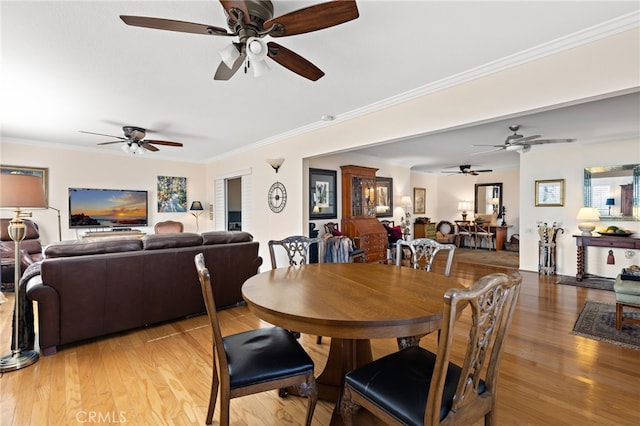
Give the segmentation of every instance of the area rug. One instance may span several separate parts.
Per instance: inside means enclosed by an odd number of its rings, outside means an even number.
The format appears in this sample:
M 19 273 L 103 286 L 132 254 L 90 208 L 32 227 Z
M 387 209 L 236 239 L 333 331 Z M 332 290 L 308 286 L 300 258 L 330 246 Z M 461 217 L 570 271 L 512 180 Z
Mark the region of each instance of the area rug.
M 611 278 L 600 277 L 596 276 L 589 276 L 584 278 L 583 281 L 577 281 L 575 276 L 560 276 L 556 282 L 558 284 L 569 285 L 573 286 L 604 290 L 613 291 L 614 289 L 613 287 L 615 280 Z
M 519 269 L 519 253 L 502 250 L 500 251 L 489 250 L 456 248 L 454 258 L 454 263 L 458 262 L 478 264 Z
M 572 333 L 576 335 L 606 342 L 638 350 L 640 350 L 640 324 L 624 323 L 621 330 L 616 330 L 615 325 L 615 305 L 589 301 L 587 300 L 574 326 Z M 624 316 L 633 318 L 640 319 L 640 310 L 635 310 L 631 309 L 624 312 Z

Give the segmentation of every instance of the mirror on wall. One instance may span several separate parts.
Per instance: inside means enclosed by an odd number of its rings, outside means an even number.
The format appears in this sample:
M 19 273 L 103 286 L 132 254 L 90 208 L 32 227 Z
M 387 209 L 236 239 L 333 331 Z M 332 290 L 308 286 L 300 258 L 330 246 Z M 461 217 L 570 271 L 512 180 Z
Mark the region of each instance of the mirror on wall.
M 503 197 L 503 183 L 485 183 L 483 184 L 475 184 L 475 213 L 480 214 L 492 214 L 497 213 L 500 219 L 502 215 Z
M 588 167 L 584 169 L 584 206 L 597 208 L 600 214 L 601 220 L 625 220 L 636 221 L 640 220 L 640 165 L 636 164 Z

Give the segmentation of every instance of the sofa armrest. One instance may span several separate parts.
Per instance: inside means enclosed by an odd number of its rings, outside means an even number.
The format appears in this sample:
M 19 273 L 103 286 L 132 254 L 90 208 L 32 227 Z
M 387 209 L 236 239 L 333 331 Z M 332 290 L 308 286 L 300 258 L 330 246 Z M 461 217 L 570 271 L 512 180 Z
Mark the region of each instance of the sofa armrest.
M 60 301 L 58 292 L 53 288 L 43 283 L 41 275 L 36 275 L 27 281 L 27 299 L 38 302 L 38 326 L 39 344 L 41 349 L 45 355 L 50 355 L 56 353 L 56 346 L 61 341 L 60 334 Z

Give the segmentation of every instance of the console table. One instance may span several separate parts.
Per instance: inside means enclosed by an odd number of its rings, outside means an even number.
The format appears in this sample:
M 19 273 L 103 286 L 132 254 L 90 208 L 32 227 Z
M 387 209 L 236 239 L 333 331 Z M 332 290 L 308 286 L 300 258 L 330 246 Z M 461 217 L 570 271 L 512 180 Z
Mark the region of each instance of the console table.
M 585 252 L 587 246 L 597 247 L 618 248 L 640 250 L 640 238 L 612 236 L 601 236 L 576 234 L 572 236 L 576 238 L 577 252 L 577 266 L 576 281 L 582 281 L 586 273 Z
M 104 231 L 86 232 L 82 237 L 82 239 L 106 238 L 121 237 L 133 237 L 142 238 L 147 234 L 140 231 L 134 230 L 130 231 Z
M 495 247 L 496 251 L 504 250 L 504 244 L 507 238 L 508 228 L 512 227 L 512 225 L 490 225 L 489 228 L 490 232 L 494 234 L 495 243 Z M 459 228 L 460 225 L 470 227 L 473 231 L 474 227 L 473 222 L 469 221 L 462 221 L 456 220 L 455 222 Z

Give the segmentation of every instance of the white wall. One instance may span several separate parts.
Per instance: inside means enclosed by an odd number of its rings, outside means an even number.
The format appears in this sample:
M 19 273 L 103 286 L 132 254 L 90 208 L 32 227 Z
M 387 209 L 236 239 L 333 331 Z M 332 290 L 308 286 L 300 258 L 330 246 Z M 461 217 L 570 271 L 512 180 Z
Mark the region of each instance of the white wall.
M 575 218 L 583 203 L 583 172 L 585 167 L 630 164 L 640 164 L 640 140 L 629 140 L 628 141 L 593 144 L 578 148 L 570 144 L 560 144 L 556 146 L 540 146 L 521 156 L 520 167 L 521 180 L 520 185 L 521 236 L 520 249 L 520 269 L 537 271 L 538 259 L 538 241 L 537 226 L 539 222 L 546 222 L 549 226 L 555 222 L 566 231 L 559 235 L 557 241 L 557 267 L 559 275 L 575 275 L 577 268 L 577 252 L 575 240 L 571 235 L 581 233 L 577 228 L 579 221 Z M 616 262 L 614 266 L 606 264 L 608 249 L 589 247 L 587 251 L 587 273 L 614 278 L 622 268 L 634 264 L 640 264 L 640 252 L 636 252 L 633 258 L 625 260 L 624 249 L 613 249 Z M 535 180 L 565 179 L 565 198 L 563 207 L 535 207 Z M 595 224 L 599 227 L 612 225 L 621 226 L 640 234 L 640 222 L 624 222 L 608 221 Z
M 148 190 L 148 200 L 149 227 L 135 227 L 146 233 L 153 233 L 153 226 L 157 221 L 174 220 L 183 222 L 187 232 L 195 232 L 196 228 L 195 218 L 189 213 L 157 213 L 157 176 L 187 177 L 188 208 L 193 200 L 201 200 L 206 207 L 205 165 L 150 159 L 151 154 L 145 157 L 103 153 L 75 151 L 23 144 L 8 143 L 3 141 L 1 145 L 1 164 L 8 165 L 38 167 L 48 168 L 48 193 L 49 205 L 61 210 L 62 240 L 77 239 L 84 231 L 69 230 L 68 187 Z M 43 244 L 47 244 L 58 240 L 57 212 L 50 210 L 32 210 L 33 218 L 39 225 Z M 202 214 L 199 219 L 200 232 L 212 228 L 212 222 L 208 220 L 208 215 Z M 12 217 L 12 211 L 2 209 L 0 213 L 2 217 Z
M 634 29 L 613 36 L 451 87 L 438 89 L 408 101 L 350 119 L 337 119 L 311 132 L 293 135 L 277 143 L 243 150 L 212 161 L 207 167 L 207 182 L 217 175 L 248 168 L 252 170 L 254 186 L 252 197 L 255 208 L 252 232 L 259 242 L 286 235 L 308 233 L 308 199 L 306 159 L 332 154 L 344 153 L 350 149 L 419 134 L 425 134 L 462 125 L 594 98 L 614 92 L 635 89 L 640 85 L 640 63 L 638 49 L 640 30 Z M 277 179 L 285 184 L 290 195 L 284 212 L 274 214 L 267 208 L 266 195 L 270 184 Z M 277 176 L 266 163 L 266 158 L 286 158 Z M 537 254 L 532 262 L 530 258 L 521 263 L 533 270 L 537 270 Z M 565 168 L 570 168 L 572 156 L 565 156 Z M 504 200 L 507 207 L 516 205 L 515 199 Z M 520 179 L 525 183 L 529 178 L 529 174 L 521 172 Z M 409 181 L 409 187 L 418 186 L 418 179 Z M 506 198 L 517 192 L 505 189 Z M 445 202 L 438 197 L 438 204 L 450 204 L 450 199 Z M 516 218 L 508 215 L 509 222 L 517 223 Z M 523 205 L 520 201 L 519 213 L 522 218 Z M 467 190 L 472 193 L 474 185 L 469 185 Z

